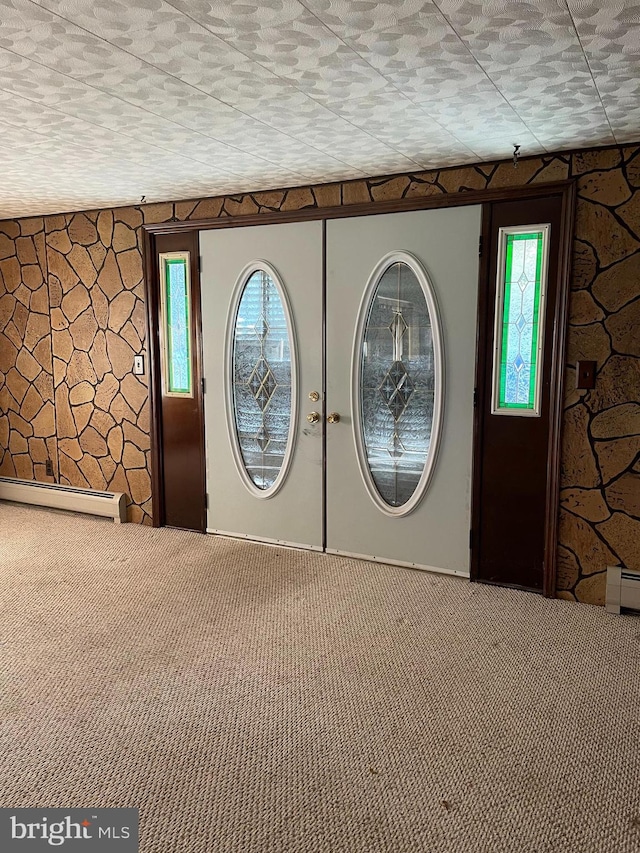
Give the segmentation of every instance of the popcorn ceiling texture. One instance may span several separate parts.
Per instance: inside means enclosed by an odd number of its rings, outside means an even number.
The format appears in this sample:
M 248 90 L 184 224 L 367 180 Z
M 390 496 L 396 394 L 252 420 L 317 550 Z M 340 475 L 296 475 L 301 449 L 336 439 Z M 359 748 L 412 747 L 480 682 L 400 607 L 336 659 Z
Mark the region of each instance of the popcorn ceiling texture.
M 121 490 L 130 495 L 129 520 L 150 524 L 149 414 L 146 378 L 132 376 L 133 355 L 146 351 L 141 249 L 142 223 L 209 218 L 433 195 L 577 178 L 578 197 L 569 318 L 565 409 L 563 431 L 558 596 L 602 605 L 608 563 L 640 569 L 640 334 L 640 145 L 541 156 L 521 161 L 516 171 L 510 163 L 489 164 L 293 189 L 0 222 L 0 475 L 46 480 L 45 461 L 50 457 L 60 483 Z M 595 391 L 575 391 L 575 360 L 595 359 L 598 371 Z
M 640 101 L 637 96 L 640 32 L 637 0 L 604 3 L 593 0 L 522 0 L 516 2 L 476 0 L 182 0 L 3 0 L 0 50 L 3 181 L 0 218 L 35 216 L 72 210 L 134 205 L 144 192 L 149 199 L 181 199 L 324 182 L 463 165 L 505 157 L 514 141 L 530 156 L 591 146 L 636 143 L 640 126 Z

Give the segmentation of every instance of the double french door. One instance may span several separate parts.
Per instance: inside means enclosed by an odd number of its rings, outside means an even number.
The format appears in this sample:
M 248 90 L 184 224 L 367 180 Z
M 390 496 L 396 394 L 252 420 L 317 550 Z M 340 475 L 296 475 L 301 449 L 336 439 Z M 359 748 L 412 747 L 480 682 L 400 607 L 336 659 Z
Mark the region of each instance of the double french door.
M 208 506 L 207 531 L 464 574 L 469 573 L 469 545 L 478 261 L 481 206 L 454 208 L 206 231 L 200 234 L 203 365 L 206 380 L 205 413 Z

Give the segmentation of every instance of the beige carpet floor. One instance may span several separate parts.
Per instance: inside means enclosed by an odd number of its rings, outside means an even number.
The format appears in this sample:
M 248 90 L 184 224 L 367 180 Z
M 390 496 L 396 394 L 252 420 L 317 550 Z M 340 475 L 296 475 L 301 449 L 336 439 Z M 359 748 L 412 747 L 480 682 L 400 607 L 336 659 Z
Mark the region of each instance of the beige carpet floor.
M 0 806 L 139 806 L 142 853 L 369 853 L 620 852 L 640 850 L 640 619 L 634 615 L 610 616 L 601 609 L 404 569 L 169 530 L 156 530 L 0 503 Z

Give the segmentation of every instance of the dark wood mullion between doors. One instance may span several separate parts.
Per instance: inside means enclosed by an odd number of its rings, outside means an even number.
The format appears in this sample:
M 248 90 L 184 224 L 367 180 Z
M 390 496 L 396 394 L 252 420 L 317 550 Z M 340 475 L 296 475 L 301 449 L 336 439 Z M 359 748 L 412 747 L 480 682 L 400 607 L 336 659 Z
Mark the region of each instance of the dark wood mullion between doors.
M 485 386 L 484 375 L 488 341 L 491 337 L 489 325 L 490 321 L 489 301 L 491 260 L 494 247 L 491 242 L 492 232 L 492 204 L 485 203 L 482 210 L 481 239 L 482 253 L 480 257 L 477 308 L 476 341 L 476 360 L 474 394 L 471 515 L 470 548 L 471 552 L 470 567 L 471 580 L 479 579 L 479 550 L 478 545 L 480 533 L 480 505 L 483 455 L 482 450 L 484 438 L 483 429 L 484 421 L 483 414 L 487 390 Z

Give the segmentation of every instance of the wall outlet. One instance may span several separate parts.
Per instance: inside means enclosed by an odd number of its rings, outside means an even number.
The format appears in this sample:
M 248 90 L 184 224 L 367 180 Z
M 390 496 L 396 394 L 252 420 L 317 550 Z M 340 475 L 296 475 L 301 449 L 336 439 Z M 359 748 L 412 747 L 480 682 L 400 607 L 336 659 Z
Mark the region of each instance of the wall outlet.
M 135 355 L 134 360 L 133 371 L 134 375 L 144 375 L 144 355 Z
M 54 476 L 53 465 L 52 461 L 49 457 L 45 463 L 45 467 L 46 475 L 49 476 Z

